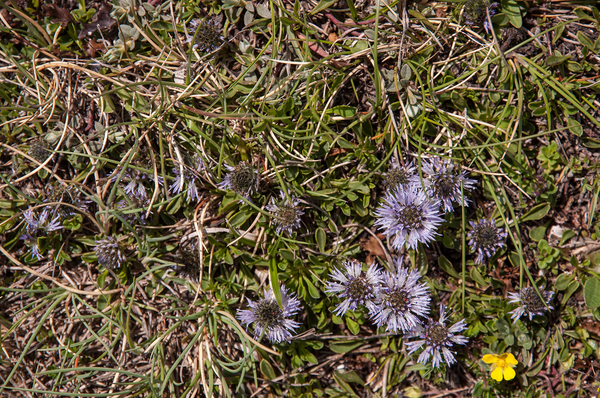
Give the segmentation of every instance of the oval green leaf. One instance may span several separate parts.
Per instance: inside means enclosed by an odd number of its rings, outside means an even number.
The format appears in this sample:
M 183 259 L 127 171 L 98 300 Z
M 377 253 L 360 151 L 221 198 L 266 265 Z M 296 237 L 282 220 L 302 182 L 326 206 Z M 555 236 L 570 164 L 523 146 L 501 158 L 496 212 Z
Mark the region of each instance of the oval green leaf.
M 584 296 L 586 304 L 590 309 L 594 309 L 600 306 L 600 279 L 595 277 L 591 277 L 591 278 L 587 280 L 584 290 Z
M 537 220 L 541 219 L 547 215 L 551 207 L 549 203 L 543 203 L 533 207 L 532 209 L 521 217 L 519 221 L 522 222 Z

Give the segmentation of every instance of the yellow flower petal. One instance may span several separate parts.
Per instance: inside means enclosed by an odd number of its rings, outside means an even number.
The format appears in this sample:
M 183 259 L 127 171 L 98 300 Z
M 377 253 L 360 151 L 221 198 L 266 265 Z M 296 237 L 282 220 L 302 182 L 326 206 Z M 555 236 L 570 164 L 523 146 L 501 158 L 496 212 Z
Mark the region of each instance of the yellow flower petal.
M 496 363 L 498 360 L 498 356 L 496 355 L 491 354 L 487 354 L 483 356 L 482 360 L 486 363 L 490 364 L 492 363 Z
M 506 362 L 512 365 L 517 365 L 518 363 L 518 362 L 514 356 L 513 354 L 509 353 L 506 359 Z
M 499 367 L 498 367 L 492 371 L 491 376 L 493 379 L 499 382 L 503 380 L 503 369 Z M 513 376 L 511 377 L 514 377 L 514 372 L 513 370 Z
M 505 380 L 511 380 L 515 377 L 516 373 L 514 369 L 513 368 L 507 367 L 508 368 L 504 368 L 504 376 Z

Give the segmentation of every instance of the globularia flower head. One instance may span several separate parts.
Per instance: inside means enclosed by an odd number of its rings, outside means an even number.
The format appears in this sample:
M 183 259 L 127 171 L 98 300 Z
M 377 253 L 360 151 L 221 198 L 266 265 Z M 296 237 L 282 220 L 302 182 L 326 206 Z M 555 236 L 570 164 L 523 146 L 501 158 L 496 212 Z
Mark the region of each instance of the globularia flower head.
M 34 257 L 38 260 L 41 260 L 43 257 L 41 253 L 40 252 L 40 248 L 37 241 L 37 238 L 31 235 L 32 234 L 24 233 L 19 239 L 24 241 L 29 248 L 30 248 L 32 257 Z
M 23 234 L 20 238 L 22 240 L 30 247 L 32 256 L 37 258 L 39 260 L 43 258 L 38 243 L 38 237 L 45 236 L 53 232 L 63 228 L 59 220 L 60 216 L 58 215 L 51 219 L 50 217 L 49 209 L 44 209 L 41 213 L 28 210 L 23 213 L 23 218 L 25 222 L 25 230 Z
M 392 247 L 399 250 L 406 243 L 409 248 L 416 249 L 418 242 L 426 244 L 434 239 L 438 225 L 443 221 L 439 215 L 439 200 L 430 201 L 423 191 L 414 185 L 403 188 L 399 188 L 386 192 L 383 198 L 383 202 L 375 212 L 376 218 L 375 225 L 384 230 L 383 234 L 392 238 Z
M 271 204 L 267 205 L 266 209 L 273 214 L 273 219 L 276 225 L 276 233 L 280 235 L 283 231 L 287 231 L 290 236 L 294 230 L 300 228 L 300 217 L 304 214 L 298 206 L 300 201 L 290 194 L 291 204 L 281 190 L 280 194 L 284 203 L 277 205 L 272 197 L 271 200 Z
M 543 298 L 543 302 L 534 287 L 523 287 L 519 293 L 508 293 L 509 299 L 509 303 L 516 303 L 520 306 L 510 312 L 511 318 L 516 322 L 522 315 L 526 314 L 531 322 L 534 315 L 542 316 L 548 309 L 553 311 L 554 307 L 550 305 L 555 292 L 539 289 Z
M 375 301 L 378 295 L 381 282 L 381 273 L 375 262 L 368 268 L 366 272 L 363 272 L 361 263 L 355 260 L 343 262 L 343 269 L 339 269 L 335 268 L 330 275 L 331 280 L 327 283 L 326 292 L 335 294 L 339 297 L 345 300 L 337 306 L 335 310 L 336 315 L 340 317 L 344 315 L 346 311 L 356 309 L 363 304 L 370 312 L 374 312 L 376 307 Z
M 27 154 L 40 163 L 44 163 L 52 154 L 50 145 L 47 140 L 42 137 L 38 137 L 38 138 L 34 140 L 31 144 L 30 148 Z
M 172 266 L 171 267 L 176 273 L 185 277 L 195 282 L 199 282 L 200 270 L 200 255 L 196 244 L 191 244 L 184 248 L 179 249 L 174 256 L 174 262 L 181 264 Z
M 119 215 L 125 220 L 132 224 L 139 224 L 146 225 L 146 214 L 148 214 L 148 208 L 151 202 L 150 198 L 142 198 L 136 195 L 129 195 L 125 194 L 122 199 L 117 204 L 117 208 L 119 211 Z
M 287 290 L 284 286 L 280 286 L 282 302 L 282 306 L 280 307 L 271 288 L 264 290 L 264 297 L 256 302 L 248 300 L 249 310 L 238 310 L 236 316 L 247 327 L 254 322 L 254 338 L 257 339 L 264 333 L 270 341 L 280 343 L 284 341 L 289 342 L 293 332 L 300 326 L 300 324 L 288 318 L 297 314 L 302 308 L 299 300 L 293 295 L 289 294 Z
M 409 185 L 418 184 L 419 182 L 419 177 L 415 173 L 416 169 L 414 165 L 410 162 L 404 166 L 398 165 L 396 161 L 395 164 L 385 175 L 383 183 L 386 190 L 392 190 L 398 188 L 396 187 L 404 188 Z
M 125 187 L 122 190 L 130 196 L 134 196 L 142 200 L 147 200 L 147 194 L 145 184 L 150 182 L 154 185 L 154 175 L 138 169 L 128 168 L 123 174 L 120 181 L 126 183 Z M 111 182 L 115 182 L 119 178 L 120 170 L 116 169 L 111 178 Z M 157 177 L 159 184 L 162 185 L 163 181 L 162 177 L 158 176 Z
M 252 194 L 257 191 L 260 179 L 259 173 L 257 169 L 247 162 L 242 162 L 234 167 L 225 164 L 225 166 L 229 172 L 225 176 L 222 182 L 217 185 L 220 188 L 224 190 L 231 190 L 248 200 Z
M 490 258 L 495 254 L 498 249 L 502 247 L 506 238 L 507 234 L 503 229 L 495 227 L 495 219 L 487 219 L 483 218 L 477 222 L 469 221 L 472 228 L 467 235 L 470 240 L 469 244 L 473 252 L 477 252 L 477 256 L 475 262 L 479 264 L 483 264 L 485 260 Z
M 91 201 L 80 198 L 80 190 L 63 183 L 59 183 L 61 184 L 49 186 L 47 190 L 48 194 L 47 202 L 58 202 L 74 206 L 75 207 L 61 205 L 53 205 L 45 207 L 54 213 L 52 214 L 57 214 L 60 218 L 75 215 L 76 211 L 74 207 L 82 211 L 88 211 L 88 205 Z
M 115 238 L 109 236 L 104 239 L 95 242 L 96 246 L 94 250 L 97 256 L 98 262 L 101 265 L 105 268 L 115 269 L 119 267 L 126 262 L 126 258 L 117 241 Z
M 46 234 L 64 228 L 60 223 L 58 214 L 53 219 L 49 220 L 49 213 L 48 209 L 44 209 L 41 213 L 35 213 L 30 210 L 25 211 L 23 214 L 26 224 L 26 231 L 31 235 L 35 235 L 39 233 Z
M 182 192 L 186 183 L 187 183 L 187 201 L 199 201 L 199 196 L 197 184 L 196 182 L 199 180 L 200 174 L 204 167 L 202 160 L 197 155 L 187 159 L 189 164 L 187 165 L 176 165 L 179 167 L 174 167 L 173 171 L 176 176 L 175 180 L 168 191 L 178 194 Z
M 189 26 L 190 33 L 187 37 L 185 43 L 193 43 L 193 48 L 203 52 L 209 53 L 218 49 L 222 44 L 224 39 L 221 34 L 220 24 L 214 19 L 207 18 L 203 20 L 195 19 L 190 22 L 190 28 Z
M 486 8 L 488 9 L 490 17 L 496 14 L 496 10 L 499 5 L 500 4 L 496 2 L 490 3 L 489 0 L 469 0 L 465 3 L 464 12 L 465 20 L 466 24 L 473 26 L 474 25 L 480 26 L 482 25 L 487 33 L 490 33 L 492 27 L 489 23 L 487 17 Z
M 425 190 L 428 196 L 435 200 L 439 200 L 447 213 L 453 211 L 453 203 L 460 205 L 468 206 L 469 199 L 463 198 L 461 191 L 461 182 L 464 192 L 473 189 L 473 184 L 477 181 L 466 178 L 466 172 L 460 172 L 460 170 L 455 170 L 455 166 L 451 161 L 437 157 L 433 157 L 430 161 L 423 161 L 422 166 L 423 172 L 427 175 L 427 179 L 424 181 L 425 185 Z
M 418 317 L 426 317 L 429 312 L 429 304 L 431 299 L 429 295 L 428 289 L 425 283 L 418 283 L 420 276 L 418 271 L 410 271 L 402 265 L 402 258 L 396 262 L 397 268 L 397 273 L 384 272 L 383 277 L 383 284 L 381 288 L 378 300 L 378 304 L 372 314 L 373 321 L 379 327 L 387 325 L 386 331 L 396 332 L 400 331 L 405 333 L 414 329 L 421 321 Z
M 437 322 L 430 319 L 426 324 L 417 326 L 416 336 L 420 337 L 420 340 L 412 341 L 405 344 L 410 355 L 424 346 L 425 348 L 418 357 L 418 362 L 425 364 L 432 358 L 432 365 L 434 369 L 439 367 L 443 363 L 450 365 L 456 362 L 452 348 L 456 344 L 464 345 L 468 342 L 467 338 L 459 334 L 468 327 L 464 319 L 449 327 L 446 326 L 446 310 L 444 305 L 440 303 L 440 318 Z

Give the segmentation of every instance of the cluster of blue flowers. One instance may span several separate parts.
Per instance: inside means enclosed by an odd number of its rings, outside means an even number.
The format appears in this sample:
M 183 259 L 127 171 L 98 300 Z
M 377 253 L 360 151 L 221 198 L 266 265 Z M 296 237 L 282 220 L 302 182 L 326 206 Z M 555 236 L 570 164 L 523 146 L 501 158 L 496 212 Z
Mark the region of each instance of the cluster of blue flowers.
M 450 365 L 456 361 L 451 349 L 454 344 L 465 344 L 468 340 L 459 333 L 466 329 L 466 322 L 462 320 L 446 328 L 446 307 L 440 306 L 440 320 L 435 321 L 429 317 L 431 299 L 427 285 L 419 282 L 420 276 L 417 271 L 411 271 L 404 267 L 401 258 L 395 261 L 396 272 L 383 271 L 374 263 L 364 272 L 360 263 L 356 261 L 345 262 L 342 269 L 335 269 L 330 275 L 330 279 L 326 291 L 344 299 L 335 309 L 336 316 L 343 316 L 347 311 L 365 307 L 368 311 L 371 319 L 377 327 L 386 327 L 387 332 L 402 332 L 410 339 L 418 339 L 406 344 L 410 354 L 425 346 L 418 359 L 419 363 L 427 363 L 431 357 L 433 367 L 437 368 L 444 362 Z
M 391 239 L 391 247 L 399 251 L 405 246 L 410 249 L 417 249 L 418 243 L 427 244 L 435 239 L 439 225 L 443 222 L 442 214 L 453 211 L 455 205 L 468 207 L 470 200 L 463 196 L 463 192 L 472 190 L 476 181 L 468 178 L 466 172 L 459 170 L 451 161 L 437 157 L 422 161 L 423 179 L 416 172 L 416 167 L 410 162 L 405 167 L 397 166 L 390 171 L 384 182 L 387 188 L 383 196 L 382 202 L 375 212 L 377 218 L 374 224 L 383 230 L 383 234 Z M 492 257 L 502 245 L 507 235 L 502 229 L 496 228 L 494 220 L 483 219 L 477 222 L 470 222 L 472 229 L 468 234 L 472 251 L 477 253 L 476 263 L 483 264 L 486 259 Z
M 217 186 L 221 189 L 226 190 L 231 190 L 247 200 L 257 191 L 260 181 L 260 175 L 257 169 L 248 162 L 242 162 L 235 166 L 224 165 L 228 172 Z M 271 198 L 270 204 L 265 207 L 272 215 L 274 224 L 276 225 L 276 233 L 281 234 L 285 231 L 290 235 L 300 227 L 301 217 L 304 213 L 299 206 L 300 202 L 298 198 L 291 194 L 287 198 L 283 191 L 280 191 L 281 202 L 277 204 L 274 198 Z
M 416 172 L 415 168 L 410 162 L 402 172 L 403 177 L 399 183 L 390 185 L 384 194 L 382 203 L 375 213 L 377 219 L 374 224 L 384 230 L 383 234 L 392 239 L 391 244 L 393 248 L 399 250 L 406 244 L 408 248 L 416 249 L 419 242 L 427 244 L 435 239 L 437 228 L 443 222 L 441 210 L 447 212 L 452 211 L 455 204 L 468 206 L 468 200 L 463 197 L 462 191 L 472 189 L 475 181 L 467 178 L 465 172 L 457 172 L 453 163 L 445 159 L 435 157 L 429 160 L 422 160 L 423 181 Z M 399 174 L 399 167 L 391 171 L 394 176 Z

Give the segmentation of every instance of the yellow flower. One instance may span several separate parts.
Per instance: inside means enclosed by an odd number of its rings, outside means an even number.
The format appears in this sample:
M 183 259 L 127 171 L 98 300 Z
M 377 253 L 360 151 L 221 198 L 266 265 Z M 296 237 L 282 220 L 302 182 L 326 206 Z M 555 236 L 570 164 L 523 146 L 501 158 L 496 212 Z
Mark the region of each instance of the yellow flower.
M 500 355 L 490 354 L 484 355 L 482 359 L 485 363 L 492 364 L 492 370 L 491 377 L 495 380 L 499 382 L 503 380 L 503 377 L 506 380 L 510 380 L 514 378 L 516 374 L 513 368 L 519 363 L 511 353 L 505 353 Z

